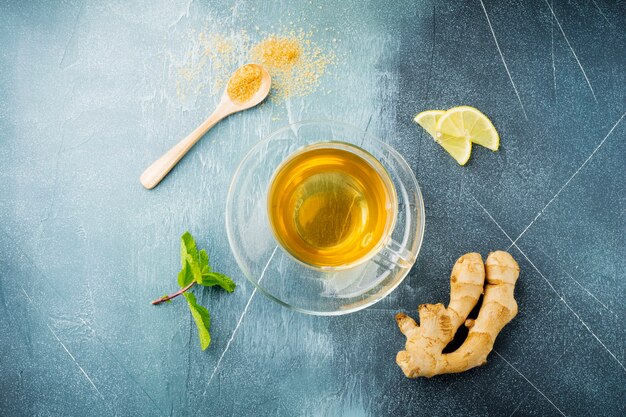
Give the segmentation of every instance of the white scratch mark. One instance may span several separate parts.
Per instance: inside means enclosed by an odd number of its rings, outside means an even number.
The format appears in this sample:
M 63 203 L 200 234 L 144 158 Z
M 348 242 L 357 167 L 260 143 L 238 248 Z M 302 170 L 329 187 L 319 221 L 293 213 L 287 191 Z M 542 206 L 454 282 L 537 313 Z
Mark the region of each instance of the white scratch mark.
M 587 330 L 622 368 L 626 371 L 626 367 L 622 363 L 595 334 L 590 328 L 572 308 L 552 284 L 519 247 L 513 242 L 511 246 L 514 246 L 547 283 L 554 293 L 558 296 L 560 300 L 574 315 L 578 320 Z M 506 236 L 510 240 L 512 239 L 495 220 L 487 210 L 472 196 L 474 200 L 483 210 L 496 225 Z
M 33 304 L 33 302 L 29 295 L 26 292 L 23 287 L 20 286 L 23 292 L 31 304 Z
M 93 388 L 98 394 L 105 403 L 106 405 L 106 400 L 91 378 L 80 364 L 62 341 L 48 323 L 45 323 L 46 326 L 52 334 L 62 347 L 82 373 L 89 382 Z M 34 304 L 32 300 L 21 284 L 20 288 L 31 304 Z M 107 403 L 107 407 L 109 407 Z
M 584 69 L 566 35 L 561 25 L 556 16 L 552 7 L 548 1 L 544 0 L 551 12 L 564 38 L 574 57 L 578 65 L 581 70 L 586 81 L 590 89 L 594 99 L 598 104 L 598 101 L 590 82 Z
M 67 148 L 63 148 L 60 152 L 63 153 L 80 148 L 88 143 L 96 137 L 96 132 L 94 131 L 88 138 L 77 144 L 73 146 Z M 130 144 L 133 141 L 129 141 Z
M 612 314 L 617 317 L 617 316 L 607 305 L 602 302 L 593 294 L 586 288 L 583 285 L 564 269 L 560 270 L 573 281 L 591 297 L 599 304 Z M 540 249 L 543 253 L 552 263 L 556 264 L 556 263 L 546 252 L 541 249 Z
M 551 48 L 552 70 L 553 74 L 554 92 L 554 99 L 556 104 L 557 98 L 557 94 L 556 73 L 555 61 L 554 48 L 554 30 L 553 32 L 554 24 L 554 17 L 552 17 L 551 20 Z
M 161 410 L 159 406 L 149 393 L 145 389 L 142 384 L 139 383 L 128 370 L 126 366 L 116 357 L 108 347 L 97 334 L 95 330 L 82 318 L 78 317 L 79 319 L 88 330 L 91 331 L 92 335 L 96 337 L 105 351 L 114 359 L 123 370 L 126 375 L 132 380 L 149 399 L 153 404 L 157 410 L 161 413 L 162 416 L 166 414 Z
M 614 315 L 616 315 L 607 305 L 602 302 L 593 294 L 578 281 L 570 274 L 567 271 L 563 270 L 562 271 L 582 289 L 599 304 L 603 307 L 608 311 Z
M 482 209 L 492 221 L 512 243 L 507 249 L 507 253 L 514 245 L 519 251 L 519 249 L 515 242 L 511 238 L 503 229 L 499 224 L 485 208 L 473 195 L 472 197 L 474 200 Z M 613 311 L 609 309 L 607 305 L 603 303 L 589 291 L 578 281 L 565 270 L 561 270 L 582 289 L 597 302 L 608 311 L 615 315 Z M 545 256 L 552 262 L 556 265 L 556 262 L 542 250 Z
M 604 19 L 610 26 L 614 26 L 613 25 L 608 19 L 605 14 L 604 14 L 599 6 L 595 0 L 592 0 L 593 3 L 597 9 L 600 14 Z
M 528 392 L 520 401 L 513 411 L 508 417 L 512 417 L 523 404 L 525 403 L 529 396 Z M 567 352 L 572 345 L 573 344 L 569 344 L 563 351 L 550 367 L 551 370 L 560 360 Z M 554 307 L 554 306 L 544 315 L 547 317 Z
M 296 123 L 292 110 L 290 97 L 285 100 L 285 105 L 287 113 L 288 125 L 292 125 Z M 292 129 L 297 136 L 297 130 L 296 132 L 295 127 L 292 127 Z
M 569 184 L 591 159 L 609 137 L 622 120 L 626 114 L 626 111 L 612 127 L 600 143 L 596 147 L 588 157 L 583 163 L 566 182 L 558 191 L 546 205 L 542 208 L 531 222 L 527 225 L 516 239 L 512 241 L 512 243 L 507 250 L 516 244 L 516 243 L 534 223 Z
M 94 389 L 99 395 L 103 400 L 104 397 L 95 384 L 91 378 L 79 363 L 61 340 L 50 326 L 46 322 L 46 325 L 50 331 L 63 348 L 86 378 Z
M 231 8 L 231 22 L 233 23 L 233 27 L 235 24 L 235 18 L 238 14 L 239 8 L 239 0 L 235 0 L 235 2 L 233 6 Z
M 543 274 L 526 255 L 516 244 L 515 246 L 516 248 L 540 275 L 548 284 L 550 287 L 557 295 L 564 304 L 574 315 L 579 321 L 596 340 L 626 372 L 626 367 L 622 363 L 607 347 L 596 335 L 582 319 L 571 307 L 552 285 L 550 282 Z
M 234 339 L 237 332 L 246 314 L 251 302 L 255 295 L 257 291 L 257 287 L 255 287 L 247 302 L 241 315 L 226 345 L 224 350 L 220 356 L 216 365 L 213 370 L 208 382 L 202 395 L 205 396 L 208 388 L 214 377 L 225 355 Z M 269 265 L 277 251 L 278 247 L 277 245 L 273 251 L 270 257 L 262 271 L 258 282 L 261 282 Z
M 193 0 L 189 0 L 184 11 L 179 14 L 179 16 L 176 21 L 175 21 L 168 26 L 168 30 L 173 28 L 179 24 L 183 18 L 188 17 L 189 17 L 190 13 L 190 8 L 193 2 Z
M 509 236 L 499 224 L 486 209 L 472 194 L 472 199 L 477 203 L 488 216 L 492 221 L 502 232 L 511 242 L 512 240 L 510 236 Z M 507 250 L 507 253 L 510 248 L 510 246 Z
M 143 386 L 136 381 L 126 367 L 112 352 L 104 341 L 100 338 L 96 332 L 86 321 L 79 317 L 79 318 L 86 327 L 98 340 L 103 348 L 120 366 L 132 381 L 136 383 L 140 388 L 152 402 L 157 410 L 158 409 L 163 416 L 164 414 L 152 397 L 147 393 Z M 30 264 L 44 279 L 55 293 L 59 296 L 61 300 L 64 300 L 63 295 L 55 286 L 50 284 L 51 280 L 47 279 L 47 276 L 39 268 L 27 253 L 20 248 L 19 250 L 24 257 L 28 260 Z M 47 325 L 44 316 L 28 294 L 22 285 L 19 285 L 22 291 L 33 307 L 39 314 L 43 322 Z M 100 396 L 104 403 L 114 414 L 116 417 L 118 414 L 111 407 L 104 398 L 105 397 Z M 10 236 L 0 228 L 0 234 L 4 234 L 10 240 Z
M 523 113 L 526 120 L 528 120 L 528 117 L 525 111 L 524 107 L 517 89 L 510 73 L 502 52 L 500 48 L 493 28 L 484 4 L 483 0 L 479 0 L 483 9 L 485 15 L 494 40 L 495 44 L 500 56 L 508 76 L 511 83 L 520 105 Z
M 561 415 L 566 416 L 540 389 L 536 386 L 523 374 L 507 360 L 493 348 L 493 352 L 497 355 L 510 367 L 517 373 L 529 384 L 540 394 L 555 408 Z M 515 413 L 516 409 L 511 416 Z
M 69 39 L 64 50 L 63 55 L 59 64 L 60 68 L 63 69 L 67 68 L 70 65 L 63 66 L 67 56 L 68 51 L 74 39 L 78 25 L 79 20 L 84 8 L 86 2 L 83 2 L 80 7 L 75 19 L 71 34 Z

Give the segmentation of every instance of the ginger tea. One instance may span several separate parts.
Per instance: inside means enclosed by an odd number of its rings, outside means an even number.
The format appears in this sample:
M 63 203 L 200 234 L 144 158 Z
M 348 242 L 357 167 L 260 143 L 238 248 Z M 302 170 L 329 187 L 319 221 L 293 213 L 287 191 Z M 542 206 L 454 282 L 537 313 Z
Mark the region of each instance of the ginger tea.
M 394 186 L 383 166 L 372 156 L 363 150 L 344 143 L 321 143 L 306 148 L 289 157 L 278 169 L 270 186 L 268 200 L 269 219 L 276 238 L 284 248 L 296 258 L 309 265 L 320 267 L 346 267 L 366 258 L 379 248 L 392 229 L 395 222 L 397 200 Z

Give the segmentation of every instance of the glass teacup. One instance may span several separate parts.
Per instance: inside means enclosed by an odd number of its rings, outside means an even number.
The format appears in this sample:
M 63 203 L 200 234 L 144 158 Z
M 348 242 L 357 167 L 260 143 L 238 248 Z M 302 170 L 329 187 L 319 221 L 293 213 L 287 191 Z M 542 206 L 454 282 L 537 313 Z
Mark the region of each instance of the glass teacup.
M 233 178 L 227 199 L 226 224 L 229 241 L 236 260 L 248 279 L 262 292 L 279 303 L 305 313 L 324 315 L 344 314 L 367 307 L 386 296 L 401 283 L 416 260 L 424 233 L 424 208 L 419 186 L 406 161 L 392 148 L 363 131 L 343 123 L 323 121 L 310 121 L 292 124 L 278 130 L 257 144 L 242 161 Z

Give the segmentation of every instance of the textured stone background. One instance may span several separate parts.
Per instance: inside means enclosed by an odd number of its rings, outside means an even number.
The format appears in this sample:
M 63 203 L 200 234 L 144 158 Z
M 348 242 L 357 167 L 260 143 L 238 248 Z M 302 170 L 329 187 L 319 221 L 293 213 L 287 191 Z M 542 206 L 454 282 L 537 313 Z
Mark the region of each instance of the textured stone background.
M 265 415 L 287 416 L 524 415 L 626 415 L 626 277 L 623 266 L 626 249 L 626 3 L 607 0 L 464 1 L 361 2 L 213 1 L 3 2 L 0 11 L 0 416 L 107 416 Z M 426 236 L 418 262 L 405 282 L 389 297 L 366 311 L 336 318 L 309 317 L 287 310 L 258 295 L 240 273 L 225 240 L 224 207 L 227 188 L 237 162 L 256 141 L 287 122 L 311 118 L 329 118 L 348 122 L 374 133 L 404 153 L 422 186 L 426 207 Z M 337 53 L 337 59 L 315 94 L 281 103 L 270 103 L 226 120 L 213 129 L 154 191 L 143 190 L 137 178 L 146 166 L 207 116 L 219 98 L 205 91 L 182 101 L 176 94 L 177 69 L 199 30 L 229 34 L 245 28 L 253 40 L 258 40 L 258 29 L 271 32 L 281 28 L 313 30 L 316 43 Z M 502 333 L 486 366 L 460 375 L 418 380 L 405 380 L 393 359 L 405 342 L 392 321 L 396 311 L 413 311 L 419 303 L 447 301 L 449 271 L 456 258 L 467 251 L 487 252 L 507 248 L 523 268 L 516 292 L 521 308 L 518 316 Z M 186 306 L 181 301 L 156 309 L 147 301 L 173 288 L 178 265 L 178 237 L 188 228 L 209 251 L 216 268 L 232 275 L 240 286 L 232 296 L 210 288 L 199 294 L 213 314 L 213 345 L 202 353 Z M 476 147 L 468 167 L 460 168 L 410 120 L 418 111 L 464 104 L 476 106 L 491 117 L 503 140 L 498 154 Z

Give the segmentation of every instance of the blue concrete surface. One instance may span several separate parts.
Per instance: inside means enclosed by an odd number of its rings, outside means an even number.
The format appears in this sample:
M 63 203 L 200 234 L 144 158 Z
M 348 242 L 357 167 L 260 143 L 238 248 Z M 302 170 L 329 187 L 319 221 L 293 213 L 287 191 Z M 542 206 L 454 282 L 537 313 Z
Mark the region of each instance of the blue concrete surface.
M 212 416 L 599 415 L 626 415 L 626 276 L 623 266 L 626 249 L 626 5 L 623 1 L 587 0 L 367 2 L 203 1 L 3 2 L 0 8 L 0 416 Z M 257 294 L 239 271 L 225 238 L 224 209 L 227 188 L 237 163 L 257 140 L 288 122 L 312 118 L 338 119 L 368 130 L 402 152 L 417 175 L 426 203 L 426 237 L 417 263 L 403 284 L 385 300 L 362 312 L 335 318 L 309 317 L 287 310 Z M 230 34 L 245 30 L 253 41 L 279 29 L 312 31 L 314 41 L 337 57 L 315 93 L 280 103 L 272 102 L 226 120 L 214 128 L 155 190 L 145 191 L 137 180 L 145 167 L 205 118 L 220 98 L 206 89 L 183 99 L 176 94 L 177 71 L 200 32 Z M 521 312 L 503 331 L 486 366 L 463 374 L 416 380 L 406 380 L 393 360 L 405 343 L 392 318 L 397 311 L 413 311 L 419 304 L 447 301 L 449 271 L 455 259 L 467 251 L 487 252 L 508 249 L 522 267 L 516 294 Z M 188 228 L 208 250 L 216 268 L 232 276 L 239 286 L 232 296 L 211 288 L 196 293 L 212 314 L 212 346 L 200 352 L 193 322 L 182 301 L 155 309 L 148 301 L 174 288 L 178 264 L 178 237 Z M 498 154 L 476 147 L 467 167 L 458 167 L 411 119 L 418 111 L 464 104 L 475 106 L 490 116 L 502 137 Z M 215 77 L 207 67 L 201 76 Z

